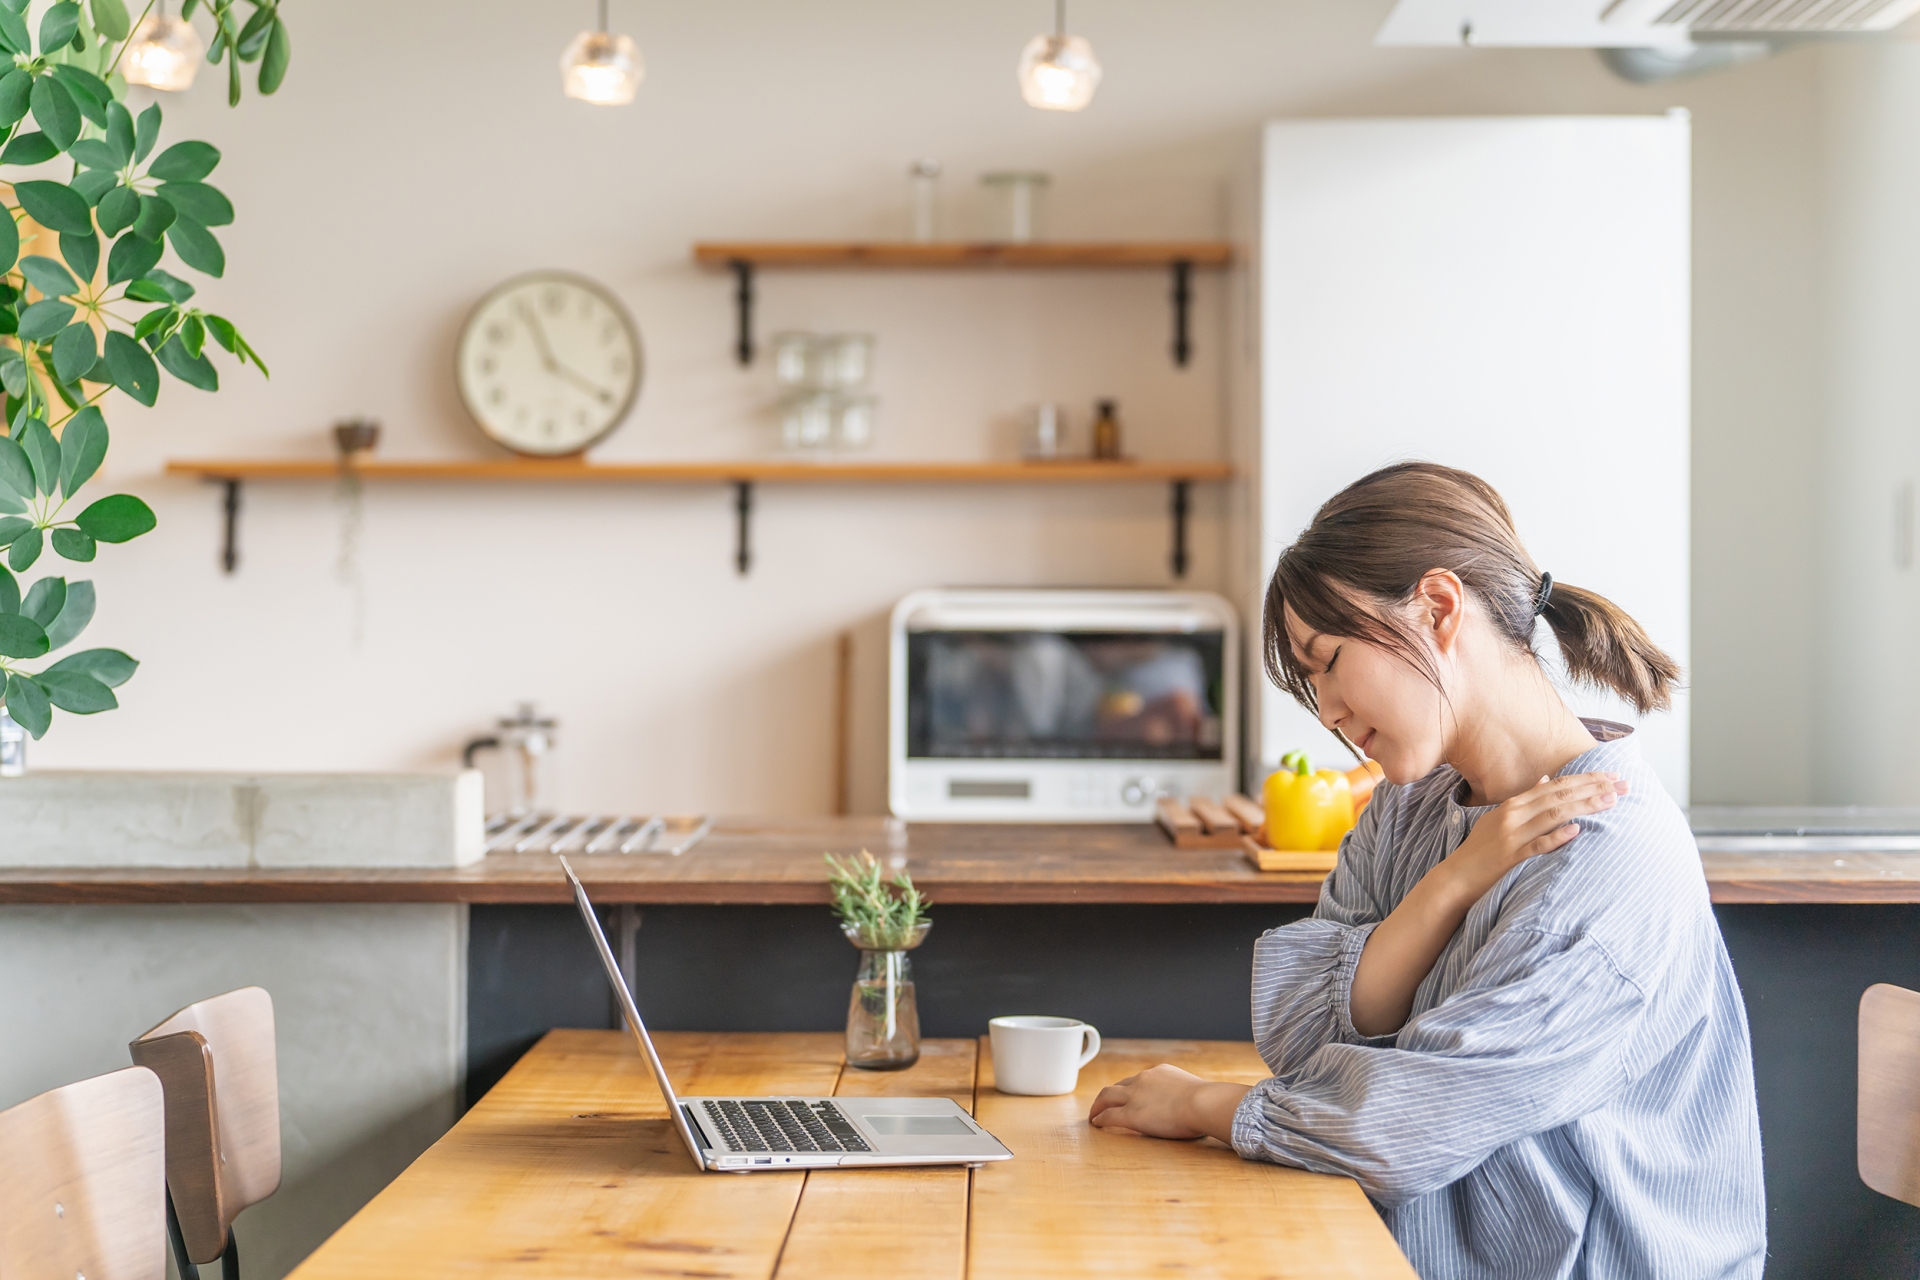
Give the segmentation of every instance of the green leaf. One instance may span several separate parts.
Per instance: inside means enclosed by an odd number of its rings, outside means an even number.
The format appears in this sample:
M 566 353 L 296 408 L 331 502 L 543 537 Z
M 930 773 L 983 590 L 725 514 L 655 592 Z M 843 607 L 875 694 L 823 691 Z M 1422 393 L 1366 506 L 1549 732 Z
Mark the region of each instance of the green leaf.
M 204 355 L 191 355 L 178 335 L 164 342 L 155 353 L 161 365 L 180 379 L 200 389 L 210 392 L 218 391 L 218 372 Z
M 0 43 L 13 53 L 31 55 L 32 51 L 30 36 L 22 13 L 6 6 L 0 6 Z
M 44 299 L 25 308 L 20 314 L 20 337 L 30 341 L 40 341 L 51 337 L 66 327 L 75 312 L 74 305 L 55 299 Z
M 129 14 L 121 0 L 90 0 L 90 10 L 96 30 L 108 40 L 116 43 L 126 40 L 131 30 Z
M 205 178 L 219 164 L 220 152 L 210 144 L 200 141 L 183 141 L 168 148 L 159 155 L 148 169 L 148 176 L 161 182 L 198 181 Z
M 172 225 L 168 232 L 168 238 L 178 256 L 187 265 L 217 278 L 223 275 L 225 264 L 224 251 L 215 237 L 196 221 L 182 214 Z
M 183 217 L 189 218 L 203 227 L 227 226 L 234 221 L 234 210 L 227 198 L 214 187 L 198 182 L 177 182 L 165 184 L 159 188 L 159 194 L 168 200 Z
M 94 539 L 77 528 L 63 526 L 52 529 L 49 541 L 54 551 L 68 560 L 79 562 L 90 562 L 96 557 L 97 545 Z
M 92 714 L 114 709 L 119 705 L 111 689 L 91 676 L 78 672 L 63 672 L 55 673 L 50 670 L 34 677 L 35 682 L 46 692 L 54 706 L 73 714 Z
M 28 504 L 8 489 L 0 486 L 0 513 L 15 514 L 25 513 L 28 509 Z
M 28 113 L 33 76 L 21 69 L 13 68 L 0 77 L 0 126 L 12 126 Z
M 150 241 L 158 242 L 164 233 L 175 221 L 177 213 L 171 203 L 157 196 L 139 194 L 140 211 L 132 228 L 134 234 Z
M 74 143 L 69 149 L 69 154 L 77 163 L 92 169 L 114 171 L 123 167 L 126 163 L 109 143 L 102 139 L 86 138 Z
M 67 422 L 60 439 L 61 455 L 60 490 L 70 498 L 96 473 L 108 449 L 109 433 L 103 414 L 96 406 L 88 406 Z
M 133 117 L 124 105 L 116 101 L 108 104 L 108 120 L 105 141 L 121 158 L 121 166 L 132 163 L 134 158 L 135 136 Z M 116 4 L 118 0 L 108 0 Z
M 30 103 L 33 117 L 47 136 L 63 151 L 79 138 L 82 121 L 80 110 L 67 86 L 51 75 L 36 77 L 30 92 Z M 48 21 L 62 8 L 77 14 L 77 7 L 69 0 L 65 0 L 48 12 Z
M 44 629 L 50 628 L 66 603 L 68 584 L 64 578 L 48 577 L 39 580 L 33 584 L 24 597 L 20 613 Z
M 236 328 L 224 318 L 216 315 L 206 314 L 204 320 L 209 333 L 216 343 L 229 352 L 238 356 L 245 362 L 245 346 Z
M 258 81 L 259 90 L 264 95 L 274 94 L 284 81 L 290 64 L 291 53 L 290 36 L 284 21 L 278 17 L 276 9 L 276 15 L 263 58 Z
M 38 255 L 30 255 L 20 260 L 19 267 L 28 282 L 48 298 L 58 298 L 70 295 L 78 291 L 78 285 L 66 269 L 54 259 Z
M 18 351 L 10 347 L 0 348 L 0 382 L 9 397 L 22 397 L 25 393 L 27 374 L 24 360 Z
M 100 499 L 81 512 L 75 521 L 84 532 L 101 542 L 123 543 L 154 529 L 157 522 L 153 512 L 143 501 L 131 495 L 119 494 Z
M 15 136 L 0 152 L 0 164 L 28 166 L 46 162 L 59 154 L 59 149 L 52 139 L 42 132 L 30 132 Z
M 59 445 L 45 422 L 32 418 L 15 434 L 29 460 L 39 494 L 51 495 L 57 489 L 61 468 L 61 454 Z
M 206 328 L 203 320 L 197 316 L 189 315 L 179 332 L 179 340 L 191 357 L 199 357 L 203 352 L 206 334 Z
M 29 677 L 16 672 L 7 674 L 5 686 L 5 700 L 9 715 L 37 740 L 45 734 L 51 722 L 51 705 L 46 693 Z
M 174 298 L 172 291 L 157 281 L 149 278 L 141 278 L 128 283 L 124 294 L 128 299 L 136 301 L 173 304 Z
M 0 518 L 0 546 L 10 545 L 16 538 L 29 529 L 36 527 L 33 520 L 18 516 Z
M 50 53 L 69 42 L 79 27 L 80 15 L 79 5 L 71 0 L 61 0 L 47 10 L 41 21 L 39 33 L 39 47 L 43 54 Z
M 147 275 L 161 258 L 164 247 L 160 241 L 142 238 L 135 232 L 129 232 L 115 241 L 108 258 L 108 284 L 117 284 Z
M 97 273 L 99 262 L 99 238 L 91 233 L 82 237 L 61 232 L 59 239 L 62 255 L 81 281 L 91 281 Z
M 144 276 L 148 281 L 159 284 L 174 302 L 184 304 L 194 296 L 196 289 L 192 284 L 164 270 L 151 270 Z
M 82 322 L 68 327 L 55 338 L 52 347 L 52 357 L 57 379 L 65 383 L 74 383 L 91 371 L 99 356 L 93 331 L 89 324 Z
M 7 211 L 0 209 L 0 271 L 11 270 L 18 256 L 19 250 L 19 239 L 17 225 Z
M 136 163 L 143 162 L 156 142 L 162 119 L 161 107 L 156 103 L 146 108 L 136 120 L 134 159 Z
M 42 367 L 63 404 L 71 410 L 77 411 L 80 406 L 79 398 L 74 393 L 79 389 L 60 381 L 52 363 L 46 343 L 33 348 Z
M 273 4 L 262 4 L 240 30 L 238 38 L 238 51 L 244 59 L 251 61 L 259 56 L 266 43 L 271 24 L 275 18 L 277 10 Z
M 136 192 L 131 188 L 117 184 L 113 189 L 105 194 L 99 202 L 97 208 L 98 221 L 101 231 L 110 237 L 115 237 L 132 225 L 139 212 L 139 204 Z
M 0 484 L 23 498 L 30 499 L 36 495 L 37 489 L 30 460 L 18 441 L 10 436 L 0 438 Z
M 66 584 L 64 604 L 51 622 L 45 624 L 49 639 L 50 651 L 58 650 L 78 637 L 93 618 L 97 602 L 93 583 L 87 579 Z M 60 532 L 75 532 L 69 529 Z
M 143 341 L 166 325 L 178 312 L 178 308 L 170 304 L 149 312 L 136 323 L 132 335 L 137 339 Z
M 151 407 L 156 401 L 159 388 L 159 374 L 152 358 L 141 344 L 122 332 L 110 331 L 105 338 L 105 359 L 114 385 L 141 404 Z
M 73 671 L 85 673 L 111 687 L 117 687 L 129 680 L 139 666 L 138 662 L 121 651 L 109 649 L 94 649 L 74 653 L 55 663 L 47 669 L 47 673 Z
M 90 206 L 97 204 L 100 198 L 120 184 L 117 173 L 103 170 L 82 170 L 70 179 L 70 186 L 82 196 Z
M 41 530 L 35 528 L 24 533 L 13 540 L 10 548 L 7 562 L 14 571 L 22 572 L 29 568 L 38 558 L 43 548 L 44 540 Z
M 21 205 L 29 215 L 42 225 L 54 231 L 83 235 L 93 232 L 90 209 L 84 197 L 67 186 L 57 182 L 40 180 L 16 183 L 15 190 Z
M 6 568 L 0 566 L 0 613 L 19 613 L 21 596 L 17 580 Z
M 115 101 L 113 91 L 105 81 L 77 63 L 55 63 L 51 70 L 75 96 L 76 102 L 91 121 L 104 131 L 108 126 L 107 106 Z

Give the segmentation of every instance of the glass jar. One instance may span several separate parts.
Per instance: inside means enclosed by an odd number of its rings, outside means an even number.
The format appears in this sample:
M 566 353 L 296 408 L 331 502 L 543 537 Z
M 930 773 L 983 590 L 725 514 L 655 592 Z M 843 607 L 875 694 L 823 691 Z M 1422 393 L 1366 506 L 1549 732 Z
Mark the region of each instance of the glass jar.
M 848 926 L 842 926 L 849 940 L 861 950 L 860 965 L 851 992 L 846 1033 L 846 1059 L 849 1066 L 869 1070 L 899 1070 L 912 1066 L 920 1055 L 920 1033 L 915 992 L 908 952 L 922 943 L 931 925 L 923 922 L 904 939 L 873 939 Z M 898 945 L 878 945 L 889 941 Z
M 1050 182 L 1050 175 L 1039 172 L 1010 171 L 984 174 L 979 181 L 987 189 L 992 212 L 988 239 L 1018 244 L 1030 243 L 1041 237 L 1042 198 Z

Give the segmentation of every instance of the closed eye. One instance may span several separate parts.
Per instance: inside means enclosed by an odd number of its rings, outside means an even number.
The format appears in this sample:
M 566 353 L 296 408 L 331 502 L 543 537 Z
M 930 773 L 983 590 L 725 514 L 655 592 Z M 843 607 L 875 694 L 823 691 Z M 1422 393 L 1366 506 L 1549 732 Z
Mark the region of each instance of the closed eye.
M 1335 652 L 1329 659 L 1321 674 L 1324 675 L 1330 674 L 1333 670 L 1341 651 L 1341 646 L 1336 646 Z

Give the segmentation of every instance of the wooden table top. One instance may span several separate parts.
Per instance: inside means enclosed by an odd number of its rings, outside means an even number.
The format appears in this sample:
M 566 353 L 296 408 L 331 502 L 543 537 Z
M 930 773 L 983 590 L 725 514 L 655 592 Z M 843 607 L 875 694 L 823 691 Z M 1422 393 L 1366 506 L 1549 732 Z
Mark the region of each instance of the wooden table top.
M 828 902 L 822 853 L 851 854 L 863 849 L 906 869 L 935 902 L 948 904 L 1181 903 L 1314 903 L 1323 877 L 1316 874 L 1258 872 L 1235 850 L 1174 849 L 1153 824 L 902 824 L 877 817 L 721 820 L 704 840 L 679 858 L 656 854 L 580 856 L 572 860 L 598 903 L 807 904 Z M 317 902 L 564 903 L 571 897 L 553 856 L 503 854 L 464 868 L 290 868 L 286 869 L 0 868 L 0 903 L 228 903 Z M 1715 902 L 1920 902 L 1920 853 L 1851 851 L 1844 853 L 1704 853 L 1702 862 Z
M 687 1094 L 949 1095 L 970 1108 L 1016 1157 L 983 1167 L 719 1174 L 699 1173 L 669 1124 L 663 1103 L 629 1037 L 620 1031 L 553 1030 L 447 1134 L 297 1268 L 292 1280 L 352 1280 L 440 1275 L 580 1278 L 631 1274 L 767 1280 L 1029 1280 L 1038 1277 L 1185 1275 L 1413 1280 L 1414 1273 L 1353 1181 L 1247 1161 L 1213 1142 L 1173 1143 L 1093 1129 L 1084 1120 L 1091 1097 L 1107 1082 L 1164 1060 L 1216 1078 L 1255 1081 L 1267 1073 L 1250 1044 L 1228 1042 L 1114 1041 L 1084 1070 L 1077 1095 L 1031 1099 L 996 1093 L 986 1039 L 928 1041 L 920 1064 L 902 1073 L 870 1073 L 844 1068 L 838 1035 L 666 1033 L 657 1038 L 668 1070 Z

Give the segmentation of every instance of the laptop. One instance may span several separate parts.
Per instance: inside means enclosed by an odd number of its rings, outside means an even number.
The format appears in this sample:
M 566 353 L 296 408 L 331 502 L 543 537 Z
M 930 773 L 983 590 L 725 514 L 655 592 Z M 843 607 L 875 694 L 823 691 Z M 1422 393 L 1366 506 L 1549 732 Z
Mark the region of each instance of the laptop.
M 563 856 L 560 861 L 625 1018 L 660 1089 L 679 1135 L 697 1164 L 706 1171 L 747 1172 L 801 1168 L 937 1165 L 977 1165 L 1011 1158 L 1013 1154 L 949 1097 L 679 1097 L 672 1086 L 581 882 Z

